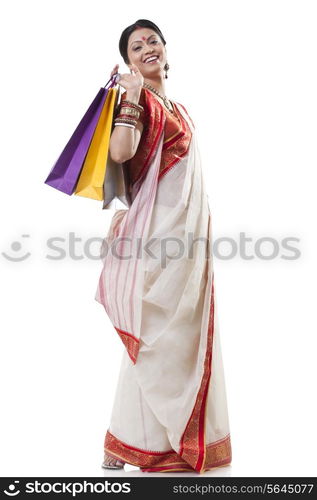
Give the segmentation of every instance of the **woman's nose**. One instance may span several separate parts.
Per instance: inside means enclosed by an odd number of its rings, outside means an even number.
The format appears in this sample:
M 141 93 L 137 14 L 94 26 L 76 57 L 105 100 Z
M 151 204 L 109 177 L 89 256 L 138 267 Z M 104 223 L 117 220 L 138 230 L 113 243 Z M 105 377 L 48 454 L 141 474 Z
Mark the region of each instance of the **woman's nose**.
M 152 53 L 154 49 L 152 47 L 148 47 L 145 51 L 146 55 L 148 53 Z

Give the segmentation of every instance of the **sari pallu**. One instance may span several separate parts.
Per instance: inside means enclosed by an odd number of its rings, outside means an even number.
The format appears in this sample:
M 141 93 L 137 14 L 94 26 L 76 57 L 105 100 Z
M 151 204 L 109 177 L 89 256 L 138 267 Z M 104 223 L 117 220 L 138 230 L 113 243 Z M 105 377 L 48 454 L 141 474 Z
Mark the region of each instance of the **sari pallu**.
M 183 119 L 187 121 L 192 133 L 187 154 L 160 176 L 166 114 L 161 106 L 161 115 L 157 116 L 152 158 L 141 180 L 133 185 L 131 203 L 129 210 L 118 210 L 113 218 L 102 248 L 103 269 L 100 276 L 95 299 L 103 305 L 114 327 L 125 345 L 110 423 L 105 438 L 104 447 L 107 454 L 139 467 L 144 472 L 192 471 L 200 472 L 229 464 L 232 457 L 225 384 L 218 324 L 213 265 L 211 250 L 211 215 L 204 183 L 195 129 L 184 108 L 174 102 Z M 148 244 L 148 252 L 141 251 Z

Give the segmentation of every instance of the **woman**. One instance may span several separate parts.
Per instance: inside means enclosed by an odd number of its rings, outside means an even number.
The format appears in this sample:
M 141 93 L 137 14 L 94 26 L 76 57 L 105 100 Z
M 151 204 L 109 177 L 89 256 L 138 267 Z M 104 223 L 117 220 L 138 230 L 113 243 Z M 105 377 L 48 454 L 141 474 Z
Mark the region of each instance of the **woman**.
M 184 106 L 166 97 L 164 80 L 168 70 L 166 42 L 159 28 L 153 22 L 143 19 L 126 28 L 121 35 L 119 46 L 121 54 L 131 73 L 119 75 L 118 83 L 125 89 L 118 107 L 110 142 L 110 157 L 123 168 L 129 210 L 116 210 L 105 242 L 107 250 L 95 298 L 103 305 L 125 347 L 110 424 L 105 437 L 103 468 L 122 468 L 125 463 L 139 466 L 142 471 L 195 471 L 199 473 L 231 463 L 231 447 L 224 376 L 218 327 L 211 248 L 211 217 L 202 172 L 194 125 Z M 117 64 L 110 75 L 117 73 Z

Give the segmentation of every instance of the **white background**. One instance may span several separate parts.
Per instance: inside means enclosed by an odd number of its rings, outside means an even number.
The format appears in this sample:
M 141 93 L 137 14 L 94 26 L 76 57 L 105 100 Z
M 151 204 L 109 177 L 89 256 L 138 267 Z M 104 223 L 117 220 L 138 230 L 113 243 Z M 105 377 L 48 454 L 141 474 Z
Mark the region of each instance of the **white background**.
M 92 260 L 83 247 L 88 238 L 104 238 L 113 212 L 102 210 L 102 203 L 78 196 L 69 197 L 43 183 L 50 170 L 99 88 L 105 84 L 114 65 L 120 63 L 120 72 L 129 72 L 117 49 L 122 30 L 140 18 L 150 19 L 160 27 L 165 38 L 170 68 L 165 93 L 185 106 L 196 123 L 213 220 L 213 238 L 230 237 L 238 243 L 240 232 L 250 238 L 247 253 L 256 257 L 248 261 L 239 255 L 229 260 L 214 258 L 221 338 L 226 381 L 233 459 L 231 465 L 206 473 L 211 476 L 316 476 L 316 205 L 316 189 L 317 75 L 316 71 L 317 13 L 316 1 L 257 0 L 174 2 L 76 0 L 44 1 L 1 1 L 1 207 L 0 269 L 1 273 L 1 360 L 2 403 L 1 418 L 1 476 L 102 476 L 103 442 L 109 421 L 123 347 L 103 308 L 94 298 L 102 265 L 98 257 L 100 240 L 91 245 Z M 263 236 L 276 239 L 279 253 L 274 259 L 261 259 L 254 254 L 254 243 Z M 288 237 L 298 238 L 299 259 L 283 260 L 282 239 Z M 47 248 L 47 238 L 64 237 L 65 258 L 56 261 L 48 257 L 57 254 Z M 73 232 L 77 236 L 76 259 L 68 253 L 69 235 Z M 129 465 L 124 473 L 145 475 Z M 11 260 L 29 253 L 29 257 L 19 263 Z M 16 241 L 22 245 L 19 251 L 10 246 Z M 268 256 L 273 248 L 266 246 Z

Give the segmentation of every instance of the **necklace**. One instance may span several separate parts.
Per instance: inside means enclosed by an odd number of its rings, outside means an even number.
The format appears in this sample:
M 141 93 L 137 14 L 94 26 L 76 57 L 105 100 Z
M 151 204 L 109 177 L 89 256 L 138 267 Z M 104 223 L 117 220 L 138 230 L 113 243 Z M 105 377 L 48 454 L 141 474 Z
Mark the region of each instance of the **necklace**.
M 166 108 L 172 113 L 174 112 L 173 109 L 173 107 L 170 102 L 167 98 L 166 96 L 162 96 L 155 88 L 150 85 L 144 82 L 143 87 L 147 88 L 153 92 L 160 97 L 163 101 Z

